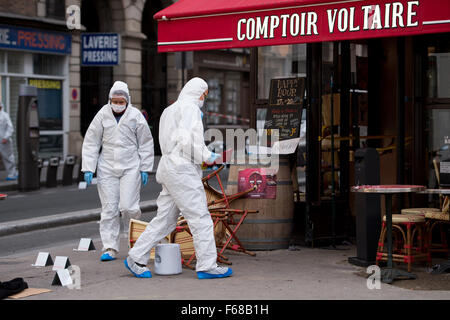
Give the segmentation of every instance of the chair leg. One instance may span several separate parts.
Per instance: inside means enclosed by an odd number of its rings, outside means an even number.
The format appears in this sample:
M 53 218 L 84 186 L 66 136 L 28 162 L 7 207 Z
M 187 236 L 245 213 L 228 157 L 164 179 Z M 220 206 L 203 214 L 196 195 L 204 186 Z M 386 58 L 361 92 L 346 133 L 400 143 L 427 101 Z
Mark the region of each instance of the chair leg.
M 406 242 L 405 246 L 407 246 L 407 258 L 408 266 L 407 268 L 408 272 L 411 272 L 411 265 L 412 259 L 411 250 L 412 244 L 411 229 L 411 225 L 409 224 L 407 224 L 407 229 Z
M 383 221 L 378 244 L 378 246 L 376 260 L 376 264 L 378 267 L 380 261 L 382 260 L 384 249 L 384 244 L 386 229 L 385 224 Z

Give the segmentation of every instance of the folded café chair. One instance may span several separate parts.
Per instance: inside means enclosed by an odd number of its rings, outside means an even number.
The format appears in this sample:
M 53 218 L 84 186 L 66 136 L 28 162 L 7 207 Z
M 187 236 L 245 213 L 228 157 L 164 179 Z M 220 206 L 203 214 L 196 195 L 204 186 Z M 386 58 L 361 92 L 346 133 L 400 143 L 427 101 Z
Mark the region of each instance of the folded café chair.
M 223 239 L 222 243 L 218 242 L 221 247 L 219 252 L 219 256 L 222 255 L 225 249 L 230 249 L 238 252 L 242 252 L 255 257 L 255 253 L 247 251 L 237 236 L 236 233 L 248 214 L 254 213 L 258 213 L 258 210 L 236 209 L 230 208 L 230 203 L 235 200 L 244 196 L 253 191 L 257 187 L 253 187 L 235 194 L 227 195 L 224 189 L 219 173 L 224 167 L 223 165 L 215 171 L 202 179 L 207 197 L 208 205 L 209 210 L 213 218 L 218 224 L 223 226 L 220 229 L 222 232 L 220 239 Z M 216 177 L 220 190 L 215 189 L 210 183 L 212 177 Z
M 230 203 L 234 200 L 242 197 L 255 189 L 253 188 L 229 195 L 225 193 L 224 188 L 219 173 L 225 167 L 222 165 L 216 170 L 202 179 L 204 185 L 208 207 L 213 221 L 216 244 L 218 251 L 218 262 L 226 264 L 232 264 L 224 254 L 224 250 L 229 249 L 248 254 L 254 257 L 255 253 L 246 250 L 244 246 L 239 240 L 236 234 L 240 226 L 244 221 L 248 214 L 258 212 L 257 210 L 233 209 L 230 208 Z M 179 243 L 182 251 L 183 263 L 188 268 L 193 269 L 192 263 L 195 258 L 195 253 L 192 241 L 192 235 L 184 218 L 179 218 L 178 225 L 170 237 L 170 242 Z M 217 180 L 220 190 L 211 186 L 210 181 L 214 176 Z

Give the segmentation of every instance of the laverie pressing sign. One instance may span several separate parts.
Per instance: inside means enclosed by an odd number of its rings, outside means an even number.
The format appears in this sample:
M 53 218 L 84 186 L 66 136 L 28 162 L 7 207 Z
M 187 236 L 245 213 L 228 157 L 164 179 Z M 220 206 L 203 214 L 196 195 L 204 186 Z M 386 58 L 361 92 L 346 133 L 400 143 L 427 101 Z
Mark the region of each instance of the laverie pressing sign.
M 118 34 L 106 33 L 86 33 L 82 35 L 82 45 L 81 47 L 82 65 L 99 66 L 113 66 L 119 64 L 120 38 Z

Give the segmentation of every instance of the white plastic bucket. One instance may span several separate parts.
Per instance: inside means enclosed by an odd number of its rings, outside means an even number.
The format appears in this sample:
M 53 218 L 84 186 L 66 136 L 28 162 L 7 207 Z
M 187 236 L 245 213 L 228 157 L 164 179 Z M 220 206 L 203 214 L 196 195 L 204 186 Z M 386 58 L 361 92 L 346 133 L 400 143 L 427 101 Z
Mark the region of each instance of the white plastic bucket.
M 169 275 L 180 274 L 182 271 L 181 257 L 181 253 L 179 244 L 173 243 L 169 243 L 165 244 L 158 244 L 155 248 L 154 272 L 159 275 Z

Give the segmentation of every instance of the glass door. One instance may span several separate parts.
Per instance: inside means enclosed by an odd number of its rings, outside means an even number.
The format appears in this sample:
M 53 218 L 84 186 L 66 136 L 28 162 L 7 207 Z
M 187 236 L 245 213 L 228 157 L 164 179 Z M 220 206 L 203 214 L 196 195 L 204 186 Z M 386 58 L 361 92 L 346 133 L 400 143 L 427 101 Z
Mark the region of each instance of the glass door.
M 438 188 L 439 174 L 441 163 L 446 162 L 450 162 L 450 37 L 447 33 L 429 41 L 426 47 L 426 122 L 428 166 L 428 173 L 427 175 L 429 188 Z M 430 205 L 437 205 L 438 198 L 434 197 L 430 197 Z

